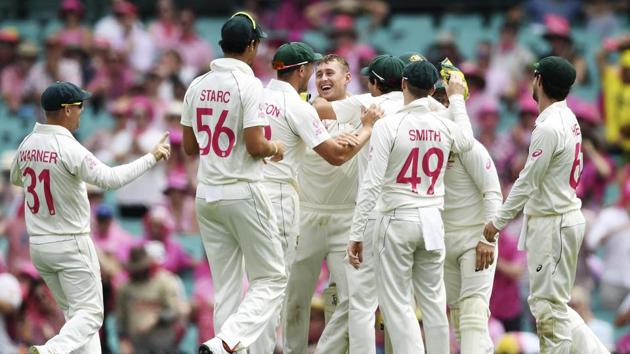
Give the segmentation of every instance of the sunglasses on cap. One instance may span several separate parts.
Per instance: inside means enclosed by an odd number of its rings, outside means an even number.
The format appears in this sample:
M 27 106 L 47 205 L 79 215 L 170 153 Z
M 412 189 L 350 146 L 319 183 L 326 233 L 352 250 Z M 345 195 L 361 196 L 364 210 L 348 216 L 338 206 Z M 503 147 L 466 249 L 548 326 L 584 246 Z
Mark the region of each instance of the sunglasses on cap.
M 78 106 L 79 109 L 83 109 L 83 102 L 81 101 L 82 102 L 69 103 L 61 104 L 61 107 L 72 106 Z
M 252 24 L 253 30 L 256 30 L 257 25 L 254 19 L 251 15 L 246 12 L 237 12 L 230 18 L 233 18 L 237 16 L 242 16 L 246 17 L 250 20 Z

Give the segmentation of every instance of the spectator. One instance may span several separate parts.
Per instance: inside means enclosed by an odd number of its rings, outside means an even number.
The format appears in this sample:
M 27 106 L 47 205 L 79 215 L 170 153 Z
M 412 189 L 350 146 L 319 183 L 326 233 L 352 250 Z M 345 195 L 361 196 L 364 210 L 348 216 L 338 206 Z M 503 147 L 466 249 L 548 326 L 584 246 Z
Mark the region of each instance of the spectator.
M 66 81 L 81 86 L 82 82 L 81 68 L 77 61 L 63 57 L 64 48 L 59 38 L 53 35 L 46 39 L 46 50 L 44 59 L 37 62 L 31 69 L 28 74 L 24 83 L 24 96 L 29 99 L 35 102 L 39 102 L 41 94 L 50 84 L 56 81 Z
M 602 78 L 602 87 L 605 118 L 605 128 L 607 141 L 620 147 L 625 155 L 627 162 L 630 157 L 630 34 L 627 34 L 618 39 L 611 39 L 604 42 L 604 45 L 597 55 L 598 68 Z M 618 65 L 608 65 L 607 61 L 607 57 L 614 52 L 619 52 L 619 56 Z
M 491 97 L 488 97 L 485 92 L 486 88 L 486 80 L 484 76 L 476 65 L 469 62 L 461 64 L 461 71 L 465 74 L 469 89 L 469 98 L 466 102 L 467 111 L 471 120 L 471 124 L 473 125 L 473 129 L 476 129 L 479 122 L 479 112 L 482 106 L 486 106 L 490 101 L 496 106 L 496 100 Z
M 21 263 L 17 275 L 18 279 L 22 288 L 23 302 L 17 317 L 18 318 L 16 338 L 22 344 L 28 346 L 45 342 L 54 336 L 61 328 L 64 323 L 64 317 L 62 311 L 57 307 L 53 296 L 50 290 L 41 278 L 33 265 L 30 261 Z
M 123 264 L 127 262 L 129 253 L 134 243 L 133 237 L 124 230 L 114 218 L 112 207 L 102 204 L 96 208 L 96 221 L 92 233 L 92 237 L 95 245 L 99 253 L 104 257 L 111 259 L 110 264 L 113 263 Z M 114 277 L 117 273 L 111 272 Z M 117 268 L 116 270 L 122 270 Z
M 580 124 L 582 139 L 583 164 L 581 176 L 576 191 L 582 202 L 583 208 L 591 209 L 598 212 L 604 203 L 604 199 L 608 184 L 614 177 L 615 173 L 615 163 L 611 156 L 608 155 L 598 134 L 598 128 L 602 123 L 599 113 L 593 104 L 573 98 L 567 102 L 574 112 Z
M 209 262 L 203 260 L 195 268 L 193 281 L 194 287 L 191 302 L 191 319 L 197 327 L 198 333 L 197 342 L 202 343 L 215 335 L 214 320 L 213 316 L 214 308 L 214 286 L 212 280 Z
M 0 81 L 2 84 L 2 96 L 8 106 L 9 111 L 13 113 L 17 113 L 23 105 L 23 95 L 25 83 L 25 79 L 35 63 L 37 59 L 39 48 L 34 44 L 30 42 L 23 42 L 18 46 L 17 53 L 17 58 L 16 62 L 5 67 L 2 71 Z
M 19 308 L 22 302 L 22 295 L 20 285 L 17 279 L 10 273 L 2 272 L 4 273 L 0 273 L 0 346 L 3 354 L 18 354 L 18 350 L 17 346 L 9 335 L 7 325 L 7 319 L 11 317 Z
M 152 147 L 161 140 L 162 132 L 152 125 L 153 109 L 151 102 L 147 97 L 139 96 L 132 99 L 130 106 L 131 121 L 127 129 L 119 131 L 113 136 L 110 147 L 114 160 L 118 163 L 128 162 L 151 151 Z M 159 203 L 162 198 L 162 191 L 165 185 L 165 177 L 164 166 L 157 166 L 128 185 L 119 189 L 116 194 L 116 201 L 120 216 L 130 218 L 142 218 L 148 210 L 149 206 Z
M 137 10 L 136 6 L 129 2 L 122 0 L 114 3 L 114 16 L 107 16 L 99 21 L 95 27 L 95 36 L 99 38 L 107 39 L 111 45 L 112 49 L 123 52 L 127 58 L 128 62 L 135 71 L 143 73 L 150 69 L 153 64 L 155 53 L 155 47 L 149 33 L 143 28 L 142 24 L 137 18 Z
M 25 216 L 23 208 L 24 198 L 20 195 L 20 207 L 16 208 L 15 213 L 8 219 L 6 227 L 6 233 L 8 240 L 7 265 L 10 272 L 14 273 L 18 271 L 20 266 L 26 262 L 30 262 L 29 240 L 29 236 L 26 229 Z
M 327 0 L 325 1 L 315 2 L 306 7 L 304 11 L 306 17 L 315 28 L 324 28 L 324 27 L 331 15 L 335 15 L 342 14 L 352 16 L 357 16 L 367 12 L 371 17 L 369 28 L 369 32 L 371 32 L 379 27 L 389 13 L 389 7 L 387 2 L 379 0 L 347 0 L 337 1 Z
M 85 8 L 80 0 L 62 0 L 59 13 L 63 23 L 63 27 L 56 35 L 60 40 L 62 45 L 69 47 L 76 47 L 80 48 L 86 52 L 90 52 L 92 37 L 91 30 L 87 27 L 80 24 L 85 12 Z
M 545 18 L 546 31 L 544 37 L 551 46 L 551 51 L 541 57 L 545 57 L 553 55 L 562 57 L 569 61 L 575 67 L 576 75 L 575 85 L 589 84 L 590 81 L 587 63 L 584 58 L 575 47 L 575 44 L 571 35 L 571 31 L 569 23 L 566 18 L 554 15 L 547 15 Z
M 591 1 L 585 2 L 584 7 L 585 7 L 584 12 L 587 17 L 587 23 L 586 30 L 590 33 L 596 33 L 599 39 L 603 39 L 611 34 L 617 33 L 620 26 L 620 24 L 615 14 L 616 7 L 623 11 L 621 7 L 609 0 L 593 0 Z
M 519 282 L 525 270 L 525 256 L 523 252 L 517 250 L 517 242 L 518 234 L 512 230 L 517 229 L 511 225 L 499 236 L 498 246 L 500 250 L 497 262 L 497 266 L 490 303 L 490 309 L 492 316 L 500 321 L 506 332 L 518 332 L 522 330 L 523 312 L 523 308 L 520 296 Z M 514 224 L 518 224 L 517 220 Z
M 185 252 L 182 246 L 178 241 L 174 239 L 173 231 L 175 226 L 173 218 L 166 207 L 160 205 L 152 208 L 147 214 L 144 219 L 144 236 L 142 242 L 150 253 L 156 255 L 152 258 L 160 264 L 162 268 L 175 274 L 181 275 L 184 271 L 189 270 L 193 267 L 194 261 L 190 255 Z M 154 254 L 150 252 L 156 250 Z
M 169 177 L 167 187 L 164 191 L 166 198 L 166 205 L 168 212 L 173 218 L 173 231 L 177 234 L 198 234 L 199 231 L 194 208 L 194 199 L 190 194 L 190 189 L 185 174 L 171 174 Z
M 334 17 L 333 24 L 333 30 L 328 33 L 332 46 L 328 52 L 344 57 L 347 61 L 349 65 L 352 77 L 361 77 L 360 72 L 363 61 L 370 60 L 376 55 L 376 51 L 369 45 L 357 43 L 358 34 L 354 26 L 354 20 L 350 15 L 341 14 Z M 359 80 L 351 80 L 346 90 L 356 94 L 361 92 Z
M 185 65 L 179 52 L 173 49 L 165 51 L 159 60 L 156 69 L 162 77 L 167 78 L 167 81 L 163 85 L 168 84 L 171 91 L 170 97 L 174 96 L 174 81 L 178 80 L 182 82 L 186 85 L 190 84 L 197 75 L 198 73 L 198 69 L 189 65 Z
M 445 58 L 450 59 L 453 64 L 457 66 L 461 65 L 463 63 L 464 59 L 459 50 L 456 44 L 452 33 L 448 32 L 441 32 L 436 35 L 435 42 L 426 49 L 426 58 L 439 69 L 441 67 L 440 62 Z
M 14 62 L 16 58 L 17 47 L 20 41 L 20 36 L 18 32 L 15 28 L 11 27 L 5 27 L 0 29 L 0 72 L 6 67 Z
M 181 29 L 178 20 L 178 14 L 172 0 L 158 0 L 157 3 L 158 18 L 149 26 L 149 32 L 153 41 L 156 45 L 157 49 L 163 52 L 175 48 L 178 44 L 181 33 Z
M 87 88 L 93 95 L 92 101 L 98 100 L 105 103 L 113 101 L 125 95 L 134 84 L 135 77 L 132 69 L 127 64 L 127 60 L 123 52 L 112 50 L 107 50 L 106 58 L 101 66 L 97 67 L 95 74 L 91 81 L 88 83 Z
M 96 131 L 85 141 L 84 146 L 90 151 L 94 151 L 94 155 L 100 160 L 109 163 L 115 161 L 115 156 L 113 156 L 110 144 L 114 136 L 128 129 L 128 118 L 131 110 L 130 107 L 130 99 L 123 97 L 109 103 L 109 113 L 113 119 L 113 127 L 110 129 L 104 129 Z
M 591 305 L 590 296 L 587 290 L 576 285 L 571 292 L 571 299 L 568 305 L 577 312 L 587 325 L 608 350 L 614 350 L 615 345 L 614 340 L 614 333 L 613 326 L 608 322 L 595 318 L 591 310 Z
M 130 278 L 129 282 L 123 285 L 119 290 L 116 301 L 116 315 L 121 354 L 169 354 L 178 353 L 178 338 L 180 322 L 182 318 L 182 306 L 178 279 L 171 273 L 160 268 L 148 254 L 143 246 L 132 248 L 127 268 Z
M 495 97 L 505 97 L 512 101 L 517 99 L 519 93 L 517 87 L 517 83 L 521 81 L 524 75 L 523 68 L 534 60 L 533 54 L 525 47 L 518 43 L 518 38 L 519 24 L 512 22 L 505 22 L 500 31 L 499 41 L 495 46 L 491 58 L 490 67 L 486 76 L 488 83 L 488 92 Z
M 152 125 L 163 128 L 165 115 L 168 110 L 168 104 L 174 98 L 172 97 L 173 91 L 169 89 L 168 85 L 163 85 L 165 82 L 164 78 L 157 68 L 154 68 L 145 74 L 142 86 L 144 95 L 150 102 L 152 109 L 151 108 L 152 114 L 151 118 L 152 122 Z
M 199 72 L 206 72 L 208 69 L 213 56 L 212 49 L 207 41 L 201 38 L 195 30 L 195 15 L 192 9 L 182 9 L 180 13 L 180 17 L 181 35 L 179 40 L 179 44 L 176 48 L 180 55 L 185 66 L 190 66 L 194 68 Z
M 605 247 L 602 260 L 604 264 L 600 287 L 600 296 L 602 305 L 606 308 L 612 310 L 617 310 L 626 297 L 630 294 L 630 273 L 626 270 L 630 268 L 630 225 L 630 180 L 626 180 L 622 185 L 620 202 L 616 205 L 603 209 L 595 221 L 585 241 L 587 248 L 594 252 L 601 246 Z

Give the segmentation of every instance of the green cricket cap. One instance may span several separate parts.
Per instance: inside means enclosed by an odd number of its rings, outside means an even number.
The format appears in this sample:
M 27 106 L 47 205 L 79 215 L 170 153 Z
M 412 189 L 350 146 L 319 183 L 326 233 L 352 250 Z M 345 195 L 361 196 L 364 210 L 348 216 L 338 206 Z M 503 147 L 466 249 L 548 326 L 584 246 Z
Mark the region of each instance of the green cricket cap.
M 421 54 L 417 52 L 407 52 L 399 56 L 399 57 L 406 65 L 412 63 L 410 62 L 421 61 L 426 60 L 426 58 Z
M 262 28 L 248 12 L 237 12 L 228 20 L 224 23 L 221 29 L 221 43 L 229 42 L 241 44 L 245 44 L 249 43 L 253 40 L 267 38 L 267 35 Z
M 399 58 L 391 55 L 386 54 L 375 57 L 368 66 L 361 69 L 361 74 L 365 76 L 371 76 L 384 83 L 392 84 L 399 83 L 402 78 L 402 74 L 405 67 L 405 62 Z
M 422 89 L 428 89 L 433 88 L 436 83 L 439 79 L 439 74 L 437 70 L 433 64 L 428 61 L 424 60 L 425 61 L 419 61 L 413 62 L 408 65 L 404 68 L 403 77 L 405 79 L 413 86 Z
M 540 74 L 541 77 L 545 84 L 559 89 L 566 90 L 570 89 L 576 79 L 576 71 L 572 64 L 565 59 L 557 56 L 549 56 L 542 59 L 534 65 L 535 73 Z
M 62 109 L 63 105 L 78 104 L 88 99 L 93 95 L 89 92 L 83 90 L 73 83 L 58 81 L 45 88 L 47 89 L 41 94 L 41 106 L 46 111 L 56 111 Z
M 289 42 L 291 43 L 286 43 L 279 47 L 273 57 L 272 64 L 274 70 L 283 70 L 321 60 L 323 56 L 319 53 L 317 53 L 307 44 L 300 42 Z

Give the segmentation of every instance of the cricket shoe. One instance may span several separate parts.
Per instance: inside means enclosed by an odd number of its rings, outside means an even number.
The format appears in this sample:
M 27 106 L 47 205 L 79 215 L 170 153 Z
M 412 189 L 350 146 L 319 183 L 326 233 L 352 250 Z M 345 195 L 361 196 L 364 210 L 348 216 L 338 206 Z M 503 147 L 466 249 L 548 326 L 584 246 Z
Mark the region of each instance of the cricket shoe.
M 223 344 L 223 341 L 219 338 L 216 337 L 202 344 L 199 349 L 199 354 L 231 354 L 224 348 Z

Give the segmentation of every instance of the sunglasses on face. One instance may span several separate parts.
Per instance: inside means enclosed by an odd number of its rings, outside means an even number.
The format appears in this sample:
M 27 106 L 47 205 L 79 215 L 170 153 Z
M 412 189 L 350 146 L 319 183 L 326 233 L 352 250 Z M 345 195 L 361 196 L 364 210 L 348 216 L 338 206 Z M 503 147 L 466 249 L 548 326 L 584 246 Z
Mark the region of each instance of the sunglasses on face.
M 61 104 L 62 107 L 71 106 L 78 106 L 78 108 L 82 110 L 83 108 L 83 102 L 74 102 L 76 103 L 71 103 Z

